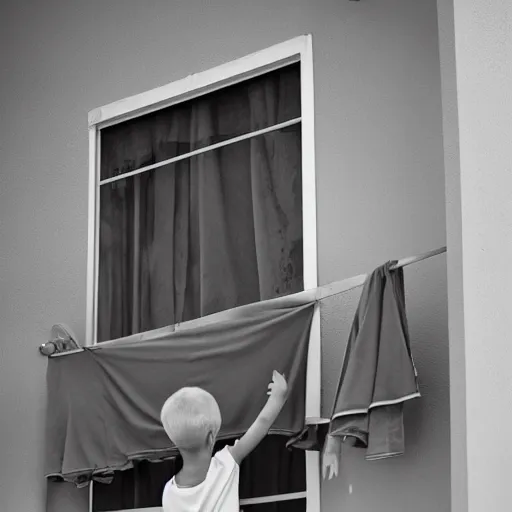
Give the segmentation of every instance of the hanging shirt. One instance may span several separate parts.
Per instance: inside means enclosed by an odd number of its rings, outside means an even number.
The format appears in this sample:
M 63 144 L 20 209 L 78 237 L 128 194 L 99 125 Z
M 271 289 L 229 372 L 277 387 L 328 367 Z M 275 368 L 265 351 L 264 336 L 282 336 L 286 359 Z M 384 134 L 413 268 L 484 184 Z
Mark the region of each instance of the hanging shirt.
M 212 457 L 209 469 L 204 481 L 194 487 L 180 487 L 176 484 L 174 476 L 165 486 L 162 499 L 163 512 L 239 512 L 239 466 L 233 458 L 227 445 Z
M 350 438 L 355 445 L 367 449 L 366 460 L 373 460 L 397 456 L 404 453 L 403 403 L 420 396 L 416 370 L 412 358 L 406 313 L 403 269 L 390 270 L 395 262 L 388 262 L 375 270 L 368 278 L 364 286 L 347 345 L 331 418 L 330 435 Z

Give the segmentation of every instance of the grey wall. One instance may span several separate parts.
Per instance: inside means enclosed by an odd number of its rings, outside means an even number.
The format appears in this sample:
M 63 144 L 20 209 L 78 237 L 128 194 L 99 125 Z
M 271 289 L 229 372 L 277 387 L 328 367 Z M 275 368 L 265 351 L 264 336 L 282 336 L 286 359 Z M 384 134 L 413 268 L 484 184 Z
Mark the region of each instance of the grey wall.
M 307 32 L 314 35 L 318 196 L 319 269 L 321 284 L 367 271 L 387 259 L 419 253 L 445 244 L 445 220 L 441 97 L 435 0 L 365 0 L 357 3 L 346 0 L 219 0 L 215 1 L 51 0 L 44 2 L 3 0 L 0 9 L 0 120 L 0 326 L 0 510 L 7 512 L 40 512 L 46 509 L 46 489 L 43 474 L 45 361 L 36 351 L 54 322 L 67 322 L 83 339 L 85 322 L 87 195 L 87 113 L 90 109 L 164 84 Z M 323 510 L 444 512 L 450 509 L 448 352 L 445 260 L 442 256 L 406 270 L 408 306 L 416 360 L 422 382 L 423 400 L 408 404 L 406 416 L 407 455 L 394 460 L 366 463 L 359 451 L 345 451 L 340 479 L 323 487 Z M 324 404 L 328 410 L 358 292 L 326 302 L 323 311 Z M 48 488 L 49 512 L 86 512 L 86 493 L 61 485 Z

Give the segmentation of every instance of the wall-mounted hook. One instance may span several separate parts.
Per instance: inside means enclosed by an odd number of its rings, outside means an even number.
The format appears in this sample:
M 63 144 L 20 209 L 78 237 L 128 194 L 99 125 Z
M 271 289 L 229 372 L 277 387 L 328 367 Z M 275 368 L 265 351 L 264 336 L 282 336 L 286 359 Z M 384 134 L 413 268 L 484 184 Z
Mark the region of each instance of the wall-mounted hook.
M 55 324 L 51 330 L 51 339 L 39 347 L 39 350 L 42 355 L 49 356 L 55 354 L 55 353 L 66 352 L 70 350 L 74 350 L 80 348 L 76 336 L 70 328 L 64 324 Z

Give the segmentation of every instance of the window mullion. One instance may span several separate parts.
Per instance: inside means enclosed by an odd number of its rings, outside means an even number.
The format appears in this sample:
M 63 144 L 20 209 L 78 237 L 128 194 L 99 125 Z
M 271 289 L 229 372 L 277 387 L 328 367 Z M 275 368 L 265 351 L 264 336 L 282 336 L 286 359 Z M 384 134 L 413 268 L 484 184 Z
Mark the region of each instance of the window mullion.
M 191 158 L 192 157 L 230 145 L 289 127 L 301 123 L 301 117 L 294 119 L 236 137 L 186 153 L 163 161 L 136 169 L 132 171 L 99 181 L 99 185 L 104 185 L 135 176 L 151 170 L 154 170 L 167 165 Z

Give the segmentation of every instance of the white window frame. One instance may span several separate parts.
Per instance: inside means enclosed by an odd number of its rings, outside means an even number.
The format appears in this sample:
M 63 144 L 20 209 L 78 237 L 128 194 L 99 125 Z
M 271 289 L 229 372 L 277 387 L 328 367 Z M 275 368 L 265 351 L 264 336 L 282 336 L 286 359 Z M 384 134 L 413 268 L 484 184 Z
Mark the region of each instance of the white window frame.
M 86 346 L 94 345 L 97 339 L 97 307 L 99 235 L 100 139 L 101 129 L 205 94 L 300 61 L 301 75 L 301 128 L 303 208 L 304 284 L 305 290 L 317 287 L 316 179 L 315 169 L 314 101 L 312 35 L 303 35 L 245 57 L 157 88 L 93 110 L 89 113 L 89 170 L 87 292 L 86 327 Z M 308 357 L 306 393 L 306 417 L 321 417 L 321 360 L 319 307 L 316 306 L 311 329 Z M 318 452 L 306 452 L 306 492 L 266 498 L 256 498 L 258 503 L 303 498 L 307 499 L 307 512 L 320 512 L 320 457 Z M 133 509 L 139 512 L 161 512 L 161 507 L 145 509 Z M 91 512 L 93 487 L 91 483 L 89 506 Z M 254 500 L 242 500 L 241 505 L 250 504 Z

